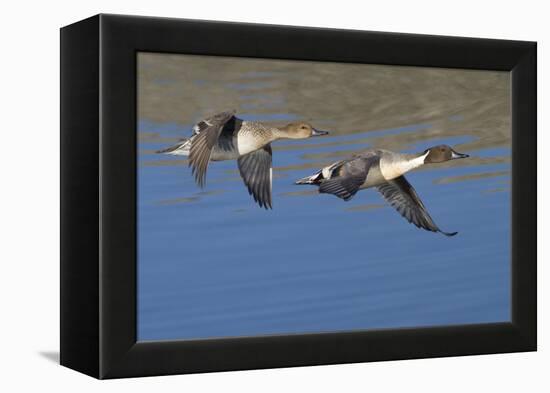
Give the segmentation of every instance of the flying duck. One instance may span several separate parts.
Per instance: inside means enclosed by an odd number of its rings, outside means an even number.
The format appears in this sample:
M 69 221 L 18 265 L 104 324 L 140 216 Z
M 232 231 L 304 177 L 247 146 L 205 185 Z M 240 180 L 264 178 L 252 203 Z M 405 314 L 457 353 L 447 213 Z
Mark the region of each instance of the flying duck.
M 350 200 L 360 189 L 376 187 L 386 201 L 398 211 L 408 222 L 428 231 L 439 232 L 447 236 L 454 236 L 458 232 L 444 232 L 435 224 L 415 190 L 405 177 L 404 174 L 425 164 L 439 163 L 451 160 L 470 157 L 466 154 L 458 153 L 446 145 L 440 145 L 429 148 L 420 154 L 408 154 L 398 153 L 386 150 L 369 148 L 351 158 L 339 161 L 323 168 L 313 175 L 298 180 L 295 184 L 311 184 L 319 187 L 319 192 L 332 194 L 346 201 Z
M 189 156 L 189 165 L 195 178 L 196 183 L 202 188 L 205 184 L 208 165 L 210 161 L 237 160 L 240 174 L 250 194 L 258 204 L 266 209 L 272 208 L 272 155 L 271 142 L 281 139 L 304 139 L 315 136 L 327 135 L 328 131 L 321 131 L 304 122 L 294 122 L 281 127 L 275 127 L 258 122 L 242 120 L 235 116 L 235 111 L 222 112 L 198 122 L 193 128 L 192 136 L 156 153 Z

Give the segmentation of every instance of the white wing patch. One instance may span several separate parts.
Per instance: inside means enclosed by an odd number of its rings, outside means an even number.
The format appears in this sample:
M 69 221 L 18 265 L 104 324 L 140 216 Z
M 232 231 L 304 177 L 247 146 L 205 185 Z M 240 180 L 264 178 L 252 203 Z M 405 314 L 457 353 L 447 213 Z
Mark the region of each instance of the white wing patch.
M 342 163 L 342 161 L 338 161 L 328 166 L 323 168 L 321 171 L 322 175 L 324 179 L 328 179 L 332 178 L 332 175 L 334 171 L 334 169 Z

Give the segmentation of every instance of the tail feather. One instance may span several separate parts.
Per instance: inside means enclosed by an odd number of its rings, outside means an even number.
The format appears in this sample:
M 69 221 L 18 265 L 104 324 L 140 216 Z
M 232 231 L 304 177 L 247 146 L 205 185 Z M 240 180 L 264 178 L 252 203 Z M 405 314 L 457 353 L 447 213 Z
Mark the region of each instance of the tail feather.
M 192 134 L 190 138 L 184 138 L 174 145 L 167 147 L 167 148 L 156 151 L 157 154 L 161 154 L 182 155 L 188 156 L 190 152 L 191 144 L 194 138 L 202 131 L 206 128 L 210 126 L 209 119 L 205 119 L 195 124 L 192 129 Z
M 296 181 L 295 184 L 299 185 L 308 184 L 318 185 L 321 181 L 323 178 L 322 171 L 319 171 L 313 175 L 302 178 Z
M 338 161 L 328 166 L 323 168 L 311 176 L 305 177 L 296 181 L 295 184 L 305 184 L 320 185 L 323 181 L 331 179 L 336 175 L 338 175 L 341 168 L 345 161 L 341 160 L 343 161 Z
M 190 144 L 191 139 L 186 139 L 176 144 L 161 150 L 156 151 L 157 154 L 162 154 L 183 155 L 188 155 L 190 150 L 190 148 L 191 142 Z

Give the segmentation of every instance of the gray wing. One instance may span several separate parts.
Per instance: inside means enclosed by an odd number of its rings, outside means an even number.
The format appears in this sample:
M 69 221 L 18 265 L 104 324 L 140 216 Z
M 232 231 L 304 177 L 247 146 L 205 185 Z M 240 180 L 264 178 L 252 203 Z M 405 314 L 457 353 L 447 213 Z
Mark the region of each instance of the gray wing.
M 235 110 L 228 112 L 223 112 L 202 121 L 198 123 L 194 128 L 194 137 L 189 154 L 189 166 L 192 167 L 192 172 L 198 185 L 203 188 L 205 182 L 208 164 L 210 160 L 212 149 L 217 143 L 220 135 L 227 122 L 234 118 Z
M 386 201 L 398 211 L 408 222 L 413 224 L 428 231 L 439 232 L 447 236 L 455 236 L 457 232 L 448 233 L 440 230 L 431 217 L 414 189 L 404 176 L 400 176 L 377 187 L 378 191 L 382 194 Z
M 357 192 L 365 181 L 368 173 L 372 165 L 379 161 L 379 157 L 373 157 L 362 157 L 343 162 L 340 166 L 333 169 L 330 179 L 322 181 L 319 187 L 319 193 L 325 193 L 332 194 L 346 201 L 350 200 Z
M 238 160 L 238 165 L 241 176 L 248 189 L 249 193 L 260 206 L 266 209 L 272 208 L 272 150 L 269 144 L 260 149 L 240 157 Z

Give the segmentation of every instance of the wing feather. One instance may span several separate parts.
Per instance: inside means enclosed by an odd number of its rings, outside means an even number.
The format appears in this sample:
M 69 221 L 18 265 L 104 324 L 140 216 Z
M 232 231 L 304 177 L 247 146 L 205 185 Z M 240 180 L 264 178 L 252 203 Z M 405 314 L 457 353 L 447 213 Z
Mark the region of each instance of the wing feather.
M 266 209 L 272 209 L 272 150 L 270 145 L 263 146 L 263 148 L 242 156 L 238 160 L 238 165 L 241 176 L 250 194 L 258 204 Z
M 376 163 L 379 159 L 378 157 L 360 157 L 347 161 L 342 161 L 340 165 L 333 168 L 331 168 L 330 178 L 322 181 L 319 186 L 319 193 L 326 193 L 334 195 L 346 201 L 350 200 L 358 191 L 363 183 L 364 183 L 371 166 Z
M 378 190 L 389 204 L 395 208 L 409 223 L 413 223 L 416 227 L 435 232 L 439 232 L 447 236 L 454 236 L 458 232 L 444 232 L 437 226 L 429 214 L 423 203 L 413 187 L 403 175 L 377 187 Z
M 213 148 L 217 143 L 219 137 L 227 122 L 234 118 L 235 111 L 223 112 L 202 121 L 198 123 L 194 128 L 195 135 L 191 144 L 189 155 L 189 165 L 192 169 L 195 180 L 200 187 L 204 187 L 205 183 L 207 170 Z

